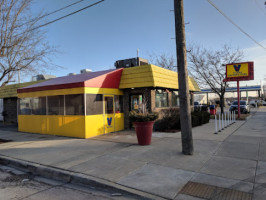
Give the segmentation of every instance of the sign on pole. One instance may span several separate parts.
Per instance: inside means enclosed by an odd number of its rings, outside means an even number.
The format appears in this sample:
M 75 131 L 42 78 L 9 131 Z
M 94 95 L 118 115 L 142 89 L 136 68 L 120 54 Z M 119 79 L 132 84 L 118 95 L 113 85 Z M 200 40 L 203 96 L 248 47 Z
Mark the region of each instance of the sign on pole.
M 245 62 L 241 63 L 237 63 L 227 64 L 226 67 L 226 77 L 224 80 L 224 82 L 235 81 L 241 81 L 254 80 L 254 63 L 252 62 Z
M 240 96 L 239 81 L 243 81 L 254 80 L 254 62 L 243 62 L 241 63 L 235 63 L 227 64 L 226 67 L 226 78 L 223 80 L 224 82 L 237 81 L 237 86 L 238 104 L 238 118 L 240 118 Z

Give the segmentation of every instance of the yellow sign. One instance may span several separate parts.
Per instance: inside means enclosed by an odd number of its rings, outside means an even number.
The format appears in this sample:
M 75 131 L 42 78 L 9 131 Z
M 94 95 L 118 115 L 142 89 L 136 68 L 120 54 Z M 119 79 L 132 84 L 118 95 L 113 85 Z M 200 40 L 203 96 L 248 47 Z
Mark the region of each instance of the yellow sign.
M 227 65 L 227 78 L 240 77 L 244 77 L 249 76 L 249 67 L 248 63 L 242 63 L 240 64 L 231 64 Z

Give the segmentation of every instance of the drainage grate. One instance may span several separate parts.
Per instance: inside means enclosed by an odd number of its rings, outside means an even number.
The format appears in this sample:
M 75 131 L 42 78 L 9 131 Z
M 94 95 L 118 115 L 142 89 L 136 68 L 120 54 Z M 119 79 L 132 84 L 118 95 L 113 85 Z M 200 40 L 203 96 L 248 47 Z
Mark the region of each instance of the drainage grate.
M 250 200 L 252 199 L 252 195 L 249 193 L 236 190 L 218 187 L 200 183 L 192 182 L 188 182 L 181 190 L 179 193 L 201 198 L 205 199 L 214 200 Z

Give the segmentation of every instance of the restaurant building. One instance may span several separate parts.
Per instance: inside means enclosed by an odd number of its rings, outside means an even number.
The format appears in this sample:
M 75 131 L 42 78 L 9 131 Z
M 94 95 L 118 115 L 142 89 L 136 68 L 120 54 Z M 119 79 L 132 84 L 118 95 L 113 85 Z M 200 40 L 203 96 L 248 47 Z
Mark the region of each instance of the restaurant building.
M 123 130 L 130 127 L 129 114 L 130 110 L 143 110 L 144 106 L 150 111 L 160 112 L 161 109 L 167 109 L 171 107 L 179 108 L 178 84 L 177 73 L 151 64 L 145 64 L 138 66 L 125 66 L 125 69 L 117 65 L 117 69 L 108 70 L 68 76 L 55 78 L 50 80 L 26 87 L 18 89 L 19 104 L 18 123 L 19 131 L 26 132 L 57 135 L 82 138 L 88 138 L 107 133 Z M 200 90 L 195 80 L 189 77 L 189 86 L 191 97 L 191 104 L 193 100 L 193 92 Z

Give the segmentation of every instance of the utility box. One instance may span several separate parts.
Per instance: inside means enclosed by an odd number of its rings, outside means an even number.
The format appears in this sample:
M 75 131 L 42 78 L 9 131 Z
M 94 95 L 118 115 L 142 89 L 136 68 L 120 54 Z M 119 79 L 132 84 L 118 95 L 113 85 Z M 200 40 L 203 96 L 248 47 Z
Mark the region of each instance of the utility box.
M 139 58 L 141 57 L 135 57 L 137 58 L 133 58 L 121 60 L 116 61 L 115 64 L 114 64 L 117 69 L 120 68 L 126 68 L 138 66 L 143 65 L 145 65 L 149 64 L 147 59 Z

